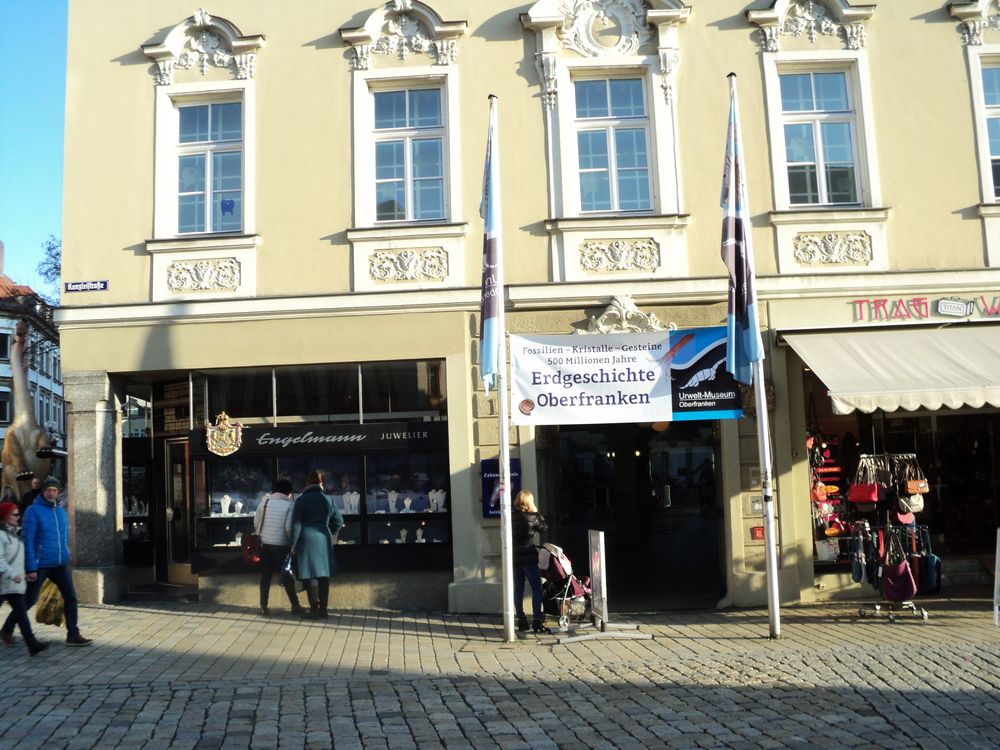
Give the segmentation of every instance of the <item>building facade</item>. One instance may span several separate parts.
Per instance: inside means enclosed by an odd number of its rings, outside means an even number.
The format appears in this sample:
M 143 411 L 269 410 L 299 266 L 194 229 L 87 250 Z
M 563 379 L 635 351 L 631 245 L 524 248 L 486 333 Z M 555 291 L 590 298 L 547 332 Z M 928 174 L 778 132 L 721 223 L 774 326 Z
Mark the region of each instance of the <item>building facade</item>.
M 826 536 L 835 509 L 847 520 L 856 513 L 831 490 L 825 507 L 811 499 L 815 468 L 805 438 L 812 433 L 845 487 L 858 454 L 916 452 L 934 486 L 921 521 L 954 555 L 979 551 L 998 518 L 997 375 L 980 374 L 1000 349 L 1000 171 L 1000 7 L 991 1 L 703 0 L 539 0 L 533 4 L 300 0 L 293 9 L 235 0 L 196 10 L 173 0 L 136 8 L 111 0 L 70 1 L 61 332 L 71 440 L 70 476 L 80 596 L 114 601 L 136 580 L 197 585 L 201 596 L 234 602 L 252 587 L 237 553 L 249 516 L 280 472 L 301 484 L 309 467 L 321 467 L 348 523 L 339 540 L 334 605 L 445 607 L 453 611 L 497 611 L 500 605 L 499 522 L 486 511 L 482 462 L 498 455 L 497 400 L 479 380 L 478 329 L 483 226 L 479 214 L 489 94 L 498 96 L 508 332 L 525 334 L 700 328 L 724 323 L 727 281 L 719 253 L 719 195 L 729 103 L 727 73 L 737 74 L 768 374 L 783 600 L 866 594 L 852 579 L 845 545 Z M 612 607 L 756 605 L 766 601 L 755 420 L 512 427 L 522 486 L 535 488 L 556 542 L 584 565 L 588 527 L 606 530 Z M 205 423 L 242 428 L 240 448 L 222 456 Z

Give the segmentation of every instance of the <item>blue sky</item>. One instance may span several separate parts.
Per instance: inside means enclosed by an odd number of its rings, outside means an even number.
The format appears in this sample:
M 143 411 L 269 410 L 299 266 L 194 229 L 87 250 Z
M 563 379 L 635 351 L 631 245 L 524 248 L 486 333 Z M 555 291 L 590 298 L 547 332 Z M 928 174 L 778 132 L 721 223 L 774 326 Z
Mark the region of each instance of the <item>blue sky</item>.
M 66 12 L 67 0 L 0 0 L 0 238 L 5 244 L 3 272 L 15 281 L 51 294 L 57 293 L 56 285 L 46 286 L 34 269 L 42 258 L 42 245 L 51 234 L 61 239 L 62 167 L 65 73 Z

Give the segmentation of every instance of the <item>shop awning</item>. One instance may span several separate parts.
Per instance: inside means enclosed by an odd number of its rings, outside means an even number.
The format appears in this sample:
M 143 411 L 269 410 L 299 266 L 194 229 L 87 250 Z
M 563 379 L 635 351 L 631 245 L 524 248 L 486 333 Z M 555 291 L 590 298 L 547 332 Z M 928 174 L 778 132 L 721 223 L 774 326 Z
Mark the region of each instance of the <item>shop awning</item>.
M 835 412 L 845 414 L 858 410 L 869 413 L 879 409 L 884 411 L 971 407 L 1000 406 L 1000 326 L 968 324 L 939 329 L 877 330 L 783 335 L 785 339 L 828 388 Z

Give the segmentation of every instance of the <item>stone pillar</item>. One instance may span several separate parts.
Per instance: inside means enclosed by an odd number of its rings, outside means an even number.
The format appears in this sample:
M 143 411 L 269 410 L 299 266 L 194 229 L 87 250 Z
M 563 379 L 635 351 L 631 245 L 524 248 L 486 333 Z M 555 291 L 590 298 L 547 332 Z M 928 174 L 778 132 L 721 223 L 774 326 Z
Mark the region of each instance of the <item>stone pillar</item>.
M 71 560 L 79 600 L 83 603 L 111 603 L 119 600 L 124 579 L 124 569 L 121 563 L 122 518 L 119 503 L 121 476 L 121 445 L 118 423 L 117 403 L 105 371 L 65 373 L 64 378 L 64 395 L 67 406 L 68 452 L 67 510 L 69 515 Z

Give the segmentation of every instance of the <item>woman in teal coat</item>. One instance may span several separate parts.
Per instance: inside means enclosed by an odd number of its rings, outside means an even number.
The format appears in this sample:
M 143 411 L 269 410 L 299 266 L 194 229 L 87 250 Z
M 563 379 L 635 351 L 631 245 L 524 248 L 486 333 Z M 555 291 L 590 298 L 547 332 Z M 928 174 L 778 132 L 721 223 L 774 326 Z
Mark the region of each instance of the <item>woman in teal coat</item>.
M 305 583 L 310 606 L 304 617 L 327 618 L 330 576 L 337 574 L 333 550 L 334 535 L 344 526 L 342 514 L 329 497 L 323 493 L 323 474 L 319 471 L 313 471 L 307 477 L 306 486 L 295 502 L 292 513 L 291 547 L 294 554 L 297 578 Z

